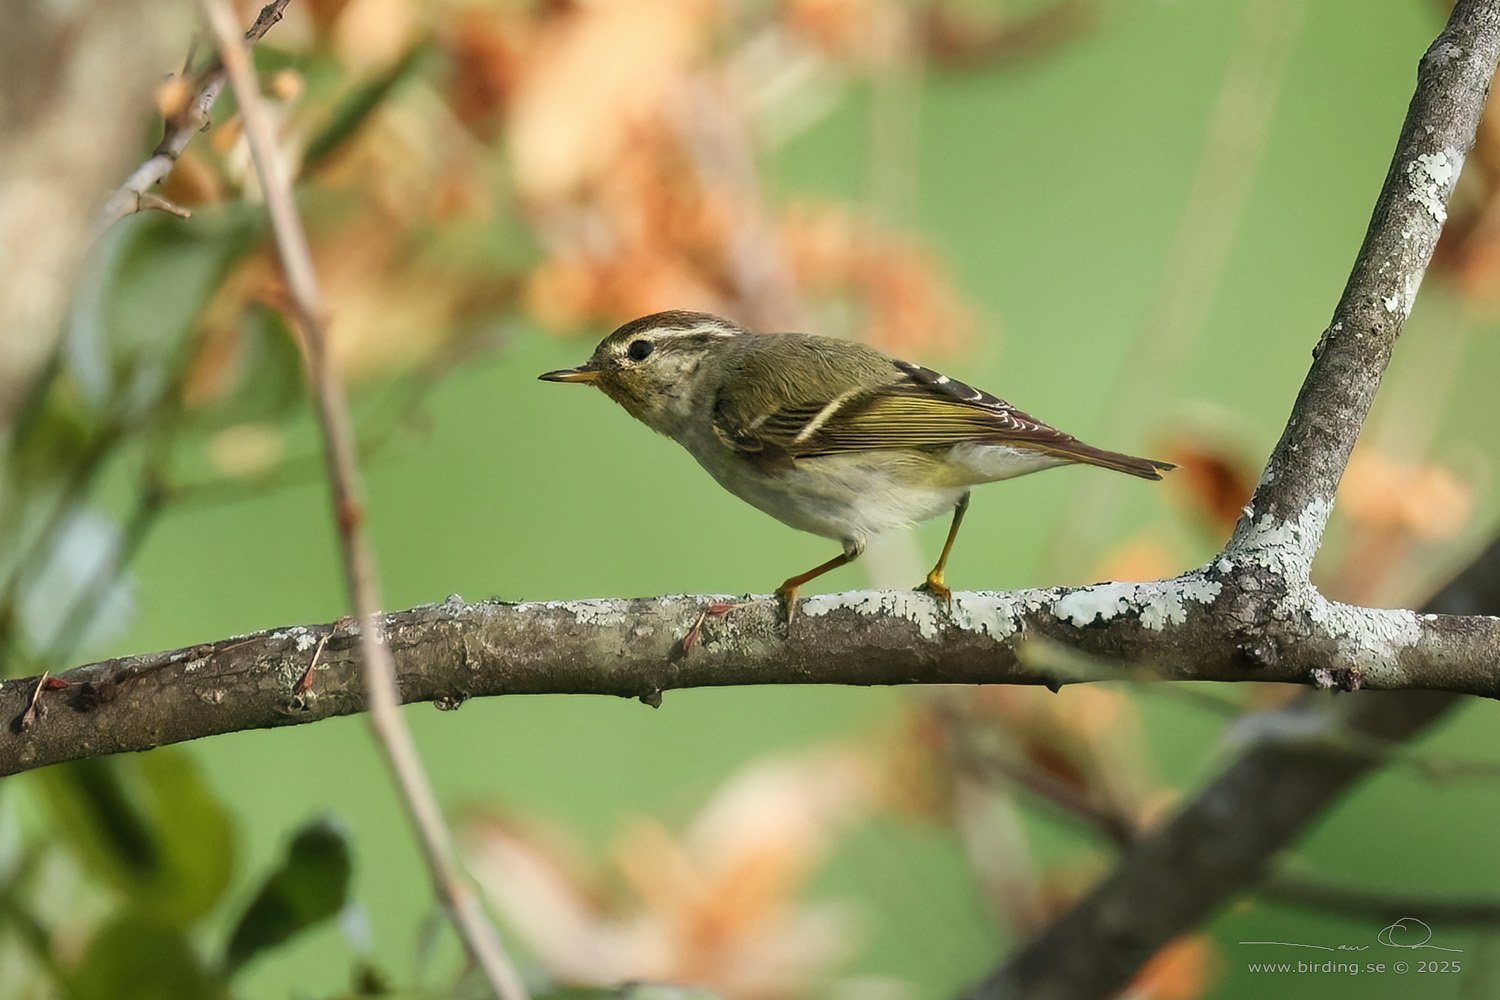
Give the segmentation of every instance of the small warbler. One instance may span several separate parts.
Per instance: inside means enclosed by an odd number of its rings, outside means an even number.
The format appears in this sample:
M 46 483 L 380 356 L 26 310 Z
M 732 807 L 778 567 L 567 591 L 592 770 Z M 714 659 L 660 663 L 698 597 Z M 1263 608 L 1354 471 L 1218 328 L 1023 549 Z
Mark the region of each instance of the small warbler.
M 787 580 L 776 589 L 790 620 L 801 585 L 860 556 L 870 535 L 952 511 L 953 519 L 940 556 L 921 588 L 949 602 L 943 571 L 974 486 L 1077 462 L 1155 480 L 1173 465 L 1091 447 L 964 383 L 858 343 L 808 334 L 758 334 L 712 314 L 672 310 L 635 319 L 607 335 L 584 365 L 541 374 L 540 380 L 594 384 L 641 422 L 681 444 L 729 492 L 792 527 L 841 542 L 843 553 Z

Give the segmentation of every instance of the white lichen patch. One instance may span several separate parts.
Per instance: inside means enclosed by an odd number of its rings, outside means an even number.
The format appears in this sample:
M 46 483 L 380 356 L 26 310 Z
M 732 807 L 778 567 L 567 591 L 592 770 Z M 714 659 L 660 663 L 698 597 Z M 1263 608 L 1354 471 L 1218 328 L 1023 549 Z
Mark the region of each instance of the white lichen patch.
M 317 644 L 317 637 L 309 630 L 304 627 L 299 626 L 291 630 L 295 638 L 295 647 L 298 652 L 305 652 L 314 648 Z
M 1071 622 L 1076 628 L 1091 624 L 1097 619 L 1106 622 L 1130 610 L 1134 603 L 1139 585 L 1134 583 L 1108 583 L 1080 589 L 1067 594 L 1053 603 L 1052 612 L 1058 619 Z
M 612 599 L 596 599 L 559 602 L 547 602 L 547 606 L 561 609 L 573 614 L 578 624 L 603 627 L 612 627 L 624 624 L 627 619 L 625 601 Z
M 1237 527 L 1234 536 L 1225 551 L 1238 561 L 1248 561 L 1288 578 L 1307 578 L 1332 506 L 1329 500 L 1318 499 L 1309 503 L 1295 520 L 1279 520 L 1266 513 L 1251 521 L 1242 521 Z
M 1141 602 L 1141 622 L 1146 628 L 1158 631 L 1169 625 L 1184 624 L 1188 616 L 1188 602 L 1209 605 L 1221 592 L 1222 586 L 1219 582 L 1206 579 L 1200 572 L 1186 575 L 1175 580 L 1146 585 L 1138 598 Z
M 939 602 L 931 595 L 914 591 L 888 591 L 862 590 L 837 594 L 813 596 L 800 603 L 799 612 L 809 617 L 818 617 L 844 608 L 860 614 L 900 617 L 916 624 L 923 638 L 934 638 L 938 633 Z
M 945 625 L 1004 641 L 1019 632 L 1026 616 L 1047 612 L 1080 628 L 1098 619 L 1108 621 L 1125 614 L 1137 615 L 1146 627 L 1157 630 L 1186 621 L 1190 603 L 1211 603 L 1221 590 L 1221 585 L 1197 572 L 1174 580 L 1151 583 L 1109 583 L 1065 593 L 1058 589 L 954 594 L 952 608 L 945 609 L 929 595 L 913 591 L 886 591 L 866 590 L 810 597 L 801 603 L 799 613 L 812 618 L 838 610 L 902 618 L 914 623 L 923 637 L 934 638 Z
M 1310 618 L 1337 643 L 1341 661 L 1356 667 L 1371 681 L 1393 682 L 1400 652 L 1416 643 L 1422 634 L 1419 616 L 1414 612 L 1406 610 L 1361 608 L 1327 600 L 1309 585 L 1306 605 Z
M 1097 619 L 1106 622 L 1124 615 L 1136 615 L 1145 628 L 1155 631 L 1186 622 L 1190 603 L 1207 604 L 1216 599 L 1222 588 L 1220 582 L 1209 580 L 1201 569 L 1174 579 L 1144 583 L 1109 583 L 1076 590 L 1058 599 L 1052 606 L 1053 615 L 1078 627 L 1089 625 Z
M 562 611 L 572 615 L 578 624 L 611 627 L 623 625 L 627 620 L 628 600 L 602 598 L 563 601 L 519 602 L 508 606 L 511 612 L 524 617 L 536 612 L 551 612 Z
M 1402 288 L 1388 296 L 1382 296 L 1381 301 L 1386 311 L 1396 316 L 1402 320 L 1409 316 L 1420 288 L 1422 272 L 1405 275 L 1402 281 Z
M 1462 158 L 1447 151 L 1441 151 L 1431 154 L 1420 154 L 1407 168 L 1407 173 L 1412 189 L 1408 194 L 1408 199 L 1418 204 L 1429 213 L 1437 223 L 1445 223 L 1447 216 L 1445 204 L 1447 191 L 1449 191 L 1461 165 Z
M 1006 639 L 1020 630 L 1025 615 L 1042 611 L 1056 600 L 1058 592 L 1054 590 L 1025 590 L 1012 593 L 977 593 L 955 594 L 950 614 L 951 620 L 956 627 L 1000 640 Z

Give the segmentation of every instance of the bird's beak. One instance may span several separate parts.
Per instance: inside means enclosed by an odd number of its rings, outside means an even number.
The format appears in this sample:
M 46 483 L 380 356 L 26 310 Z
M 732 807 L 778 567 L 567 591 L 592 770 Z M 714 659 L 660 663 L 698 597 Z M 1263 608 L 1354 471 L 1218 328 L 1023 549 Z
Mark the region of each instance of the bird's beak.
M 556 382 L 581 383 L 591 383 L 596 381 L 600 375 L 599 371 L 586 364 L 578 367 L 551 371 L 537 377 L 541 380 Z

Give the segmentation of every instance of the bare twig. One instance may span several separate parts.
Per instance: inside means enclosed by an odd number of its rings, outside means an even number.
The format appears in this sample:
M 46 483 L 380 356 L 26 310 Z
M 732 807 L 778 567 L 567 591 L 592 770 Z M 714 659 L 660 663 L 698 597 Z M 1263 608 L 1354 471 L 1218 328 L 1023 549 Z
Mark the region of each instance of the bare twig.
M 198 75 L 191 92 L 193 96 L 166 120 L 163 138 L 152 153 L 108 199 L 96 217 L 94 232 L 96 238 L 124 217 L 145 210 L 161 210 L 185 219 L 191 216 L 189 211 L 149 191 L 168 176 L 183 151 L 194 136 L 207 128 L 210 122 L 210 112 L 225 82 L 224 66 L 221 59 L 216 59 Z M 282 19 L 284 10 L 291 0 L 271 0 L 262 9 L 252 27 L 244 33 L 245 42 L 252 44 L 260 40 L 270 28 Z
M 1416 916 L 1426 922 L 1447 927 L 1458 925 L 1500 927 L 1500 898 L 1488 897 L 1463 898 L 1430 894 L 1418 894 L 1393 890 L 1387 891 L 1311 878 L 1280 875 L 1269 879 L 1256 893 L 1263 899 L 1332 913 L 1387 921 Z
M 139 195 L 139 209 L 161 211 L 182 219 L 190 219 L 192 214 L 190 210 L 158 195 L 149 192 Z
M 470 956 L 501 1000 L 525 1000 L 527 992 L 475 897 L 462 878 L 452 840 L 410 734 L 398 710 L 400 700 L 394 661 L 381 627 L 380 600 L 374 556 L 363 533 L 362 488 L 342 384 L 326 353 L 326 314 L 306 237 L 295 208 L 285 165 L 278 153 L 273 126 L 263 107 L 246 43 L 241 40 L 227 0 L 203 0 L 203 6 L 217 41 L 220 60 L 239 101 L 245 132 L 262 186 L 294 312 L 293 321 L 304 338 L 310 375 L 315 392 L 347 589 L 359 623 L 361 656 L 372 726 L 392 772 L 423 851 L 435 891 Z

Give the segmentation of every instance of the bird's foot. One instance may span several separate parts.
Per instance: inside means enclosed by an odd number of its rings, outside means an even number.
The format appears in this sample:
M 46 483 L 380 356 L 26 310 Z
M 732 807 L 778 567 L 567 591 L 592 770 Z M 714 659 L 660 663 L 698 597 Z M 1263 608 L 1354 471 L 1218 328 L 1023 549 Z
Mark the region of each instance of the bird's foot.
M 928 575 L 924 583 L 915 588 L 917 591 L 929 593 L 942 602 L 947 610 L 951 611 L 952 595 L 950 588 L 946 586 L 941 572 L 935 571 Z
M 785 583 L 773 592 L 781 603 L 786 615 L 786 620 L 789 627 L 795 616 L 797 597 L 800 586 Z

